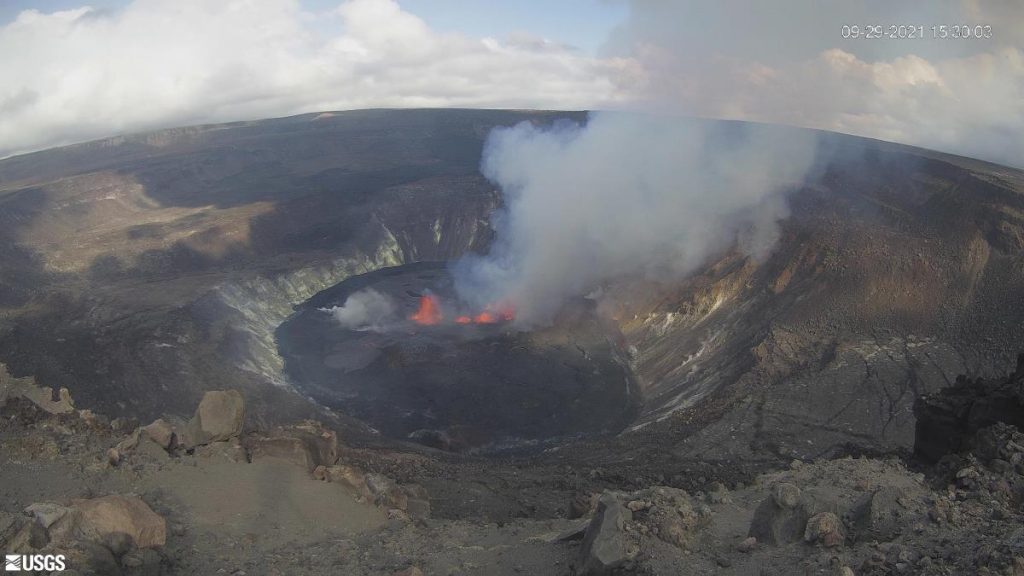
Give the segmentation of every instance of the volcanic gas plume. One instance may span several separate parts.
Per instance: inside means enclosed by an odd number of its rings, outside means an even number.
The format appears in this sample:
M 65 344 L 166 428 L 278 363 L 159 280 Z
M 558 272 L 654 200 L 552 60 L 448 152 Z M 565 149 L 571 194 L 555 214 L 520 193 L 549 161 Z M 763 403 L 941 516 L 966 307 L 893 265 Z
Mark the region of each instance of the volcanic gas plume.
M 395 306 L 390 298 L 373 289 L 368 289 L 353 294 L 347 298 L 343 306 L 338 306 L 322 310 L 331 314 L 343 327 L 354 330 L 384 331 L 388 325 L 394 322 Z
M 609 279 L 625 276 L 670 279 L 686 275 L 715 254 L 735 246 L 756 258 L 766 255 L 776 242 L 778 221 L 788 214 L 784 194 L 802 181 L 814 160 L 816 139 L 812 134 L 763 125 L 709 124 L 699 121 L 617 113 L 594 113 L 584 126 L 569 121 L 542 128 L 526 121 L 514 127 L 493 129 L 484 149 L 482 173 L 503 190 L 505 208 L 491 217 L 496 237 L 488 255 L 469 254 L 453 266 L 459 299 L 484 311 L 488 302 L 516 302 L 516 321 L 525 324 L 547 324 L 567 298 L 587 294 Z

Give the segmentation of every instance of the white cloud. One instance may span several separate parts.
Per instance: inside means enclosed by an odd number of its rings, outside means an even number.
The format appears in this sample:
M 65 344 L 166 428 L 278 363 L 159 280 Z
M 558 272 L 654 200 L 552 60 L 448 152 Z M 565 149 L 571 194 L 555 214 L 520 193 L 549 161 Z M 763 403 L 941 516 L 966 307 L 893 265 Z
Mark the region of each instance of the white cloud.
M 810 59 L 770 67 L 751 60 L 717 57 L 686 71 L 658 66 L 647 68 L 645 97 L 655 106 L 706 117 L 750 120 L 826 129 L 937 149 L 1024 167 L 1024 71 L 1024 52 L 1017 48 L 1004 47 L 991 52 L 933 62 L 917 56 L 902 56 L 887 60 L 868 62 L 838 48 L 827 50 Z
M 84 8 L 47 14 L 27 10 L 0 31 L 0 117 L 0 156 L 121 132 L 192 123 L 250 119 L 320 110 L 374 107 L 454 106 L 483 107 L 580 108 L 607 105 L 621 98 L 611 78 L 623 62 L 589 57 L 551 43 L 505 42 L 437 32 L 390 0 L 350 0 L 328 14 L 309 15 L 295 0 L 236 0 L 220 2 L 201 0 L 136 0 L 120 11 L 109 13 Z
M 648 106 L 705 117 L 752 120 L 832 130 L 922 146 L 1024 167 L 1024 52 L 1021 48 L 1024 12 L 1016 0 L 966 0 L 962 2 L 914 3 L 898 9 L 890 3 L 856 0 L 839 4 L 802 0 L 751 6 L 758 17 L 737 18 L 740 3 L 658 2 L 651 0 L 633 0 L 631 18 L 613 38 L 613 48 L 636 59 L 639 75 L 624 81 Z M 917 22 L 925 27 L 925 35 L 931 37 L 930 23 L 992 24 L 994 39 L 841 40 L 841 23 Z
M 391 0 L 348 0 L 325 14 L 306 13 L 297 0 L 136 0 L 121 10 L 106 13 L 85 8 L 48 14 L 27 10 L 0 32 L 0 156 L 118 133 L 186 124 L 260 118 L 323 110 L 375 107 L 653 108 L 700 116 L 755 120 L 835 130 L 956 152 L 1024 167 L 1024 16 L 1017 0 L 949 0 L 944 2 L 895 4 L 878 0 L 853 0 L 841 3 L 789 0 L 780 3 L 631 0 L 631 17 L 610 39 L 606 57 L 593 57 L 525 32 L 503 40 L 438 32 Z M 991 23 L 995 36 L 992 40 L 841 40 L 841 23 L 892 21 L 929 24 L 945 22 Z

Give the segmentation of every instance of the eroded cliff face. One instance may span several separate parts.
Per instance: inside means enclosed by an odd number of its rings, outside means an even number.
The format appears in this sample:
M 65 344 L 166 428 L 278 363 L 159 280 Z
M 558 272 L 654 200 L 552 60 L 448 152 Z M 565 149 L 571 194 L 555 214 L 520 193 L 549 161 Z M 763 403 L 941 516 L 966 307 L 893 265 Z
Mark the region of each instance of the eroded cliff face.
M 230 361 L 240 368 L 278 386 L 290 387 L 283 370 L 284 366 L 275 337 L 275 331 L 294 311 L 296 306 L 305 302 L 315 295 L 349 278 L 384 268 L 422 261 L 447 262 L 484 243 L 490 232 L 486 217 L 493 207 L 485 202 L 475 205 L 461 205 L 448 207 L 434 219 L 412 219 L 393 229 L 381 223 L 378 237 L 380 242 L 374 251 L 359 252 L 324 263 L 271 275 L 263 275 L 223 284 L 201 299 L 196 307 L 200 314 L 213 322 L 226 323 L 230 326 L 222 343 Z
M 949 385 L 957 374 L 995 375 L 1012 368 L 1017 348 L 1024 346 L 1024 306 L 1009 294 L 1024 293 L 1024 252 L 1012 239 L 1022 229 L 1024 198 L 1016 184 L 992 180 L 971 170 L 919 159 L 897 158 L 883 162 L 866 158 L 853 165 L 836 166 L 791 196 L 792 216 L 782 224 L 782 241 L 762 263 L 727 254 L 684 283 L 622 290 L 633 309 L 625 309 L 620 323 L 634 351 L 633 367 L 645 393 L 645 411 L 633 428 L 648 434 L 686 437 L 675 446 L 680 453 L 712 459 L 767 455 L 807 458 L 847 451 L 885 452 L 910 450 L 914 439 L 913 400 Z

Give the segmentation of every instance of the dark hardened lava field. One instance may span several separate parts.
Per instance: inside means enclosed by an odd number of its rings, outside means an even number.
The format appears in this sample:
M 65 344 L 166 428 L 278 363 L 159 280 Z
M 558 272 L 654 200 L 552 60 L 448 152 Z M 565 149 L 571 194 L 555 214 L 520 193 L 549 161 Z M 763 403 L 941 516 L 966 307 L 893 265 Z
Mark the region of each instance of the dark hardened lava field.
M 416 310 L 423 293 L 433 293 L 442 303 L 453 302 L 451 279 L 444 263 L 420 263 L 382 270 L 352 278 L 314 296 L 277 330 L 277 339 L 291 383 L 317 402 L 364 421 L 389 437 L 407 439 L 446 450 L 489 452 L 537 448 L 570 438 L 620 432 L 635 416 L 640 399 L 628 370 L 622 364 L 621 336 L 614 325 L 597 317 L 591 301 L 581 299 L 570 303 L 552 326 L 534 331 L 518 331 L 509 321 L 483 325 L 455 323 L 450 315 L 437 325 L 420 325 L 408 319 Z M 328 310 L 343 304 L 350 295 L 368 287 L 392 299 L 397 308 L 395 323 L 375 330 L 344 328 Z

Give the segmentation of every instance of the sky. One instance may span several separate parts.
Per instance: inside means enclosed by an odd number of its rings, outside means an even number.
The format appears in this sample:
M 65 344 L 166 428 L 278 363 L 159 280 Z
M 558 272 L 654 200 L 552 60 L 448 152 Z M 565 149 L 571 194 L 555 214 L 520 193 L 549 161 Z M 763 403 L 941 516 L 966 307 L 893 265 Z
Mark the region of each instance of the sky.
M 826 129 L 934 148 L 1024 168 L 1024 6 L 1017 0 L 843 1 L 560 0 L 556 1 L 368 0 L 15 0 L 0 2 L 0 157 L 128 132 L 191 124 L 264 118 L 316 111 L 378 107 L 469 107 L 645 110 L 692 116 L 739 119 Z M 992 27 L 989 38 L 933 38 L 932 26 L 964 24 Z M 919 26 L 924 39 L 864 38 L 864 31 L 871 26 Z M 843 38 L 843 25 L 860 27 L 861 38 Z
M 627 3 L 602 0 L 507 0 L 503 1 L 489 0 L 401 0 L 402 8 L 420 17 L 433 29 L 440 32 L 459 32 L 478 37 L 501 37 L 518 32 L 529 32 L 538 36 L 556 39 L 561 43 L 595 54 L 606 40 L 608 35 L 628 14 Z M 8 23 L 24 10 L 33 9 L 46 12 L 72 9 L 87 5 L 99 10 L 115 10 L 131 3 L 127 0 L 2 0 L 0 4 L 0 25 Z M 326 14 L 340 5 L 340 0 L 305 0 L 300 4 L 308 12 Z M 329 19 L 324 19 L 325 31 L 329 29 Z

